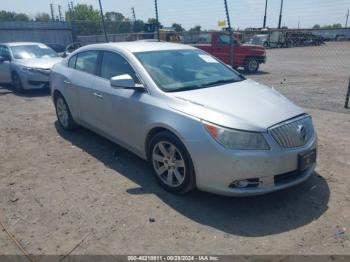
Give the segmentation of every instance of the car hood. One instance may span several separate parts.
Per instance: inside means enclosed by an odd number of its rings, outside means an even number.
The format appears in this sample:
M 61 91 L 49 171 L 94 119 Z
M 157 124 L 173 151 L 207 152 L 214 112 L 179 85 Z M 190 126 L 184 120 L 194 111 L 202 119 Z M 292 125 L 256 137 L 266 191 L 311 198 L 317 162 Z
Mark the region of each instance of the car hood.
M 252 80 L 245 80 L 243 81 L 214 87 L 180 92 L 170 93 L 173 98 L 169 103 L 170 107 L 176 110 L 212 123 L 230 128 L 254 131 L 266 131 L 266 129 L 276 124 L 304 113 L 304 110 L 295 105 L 282 95 L 272 88 L 260 84 Z
M 33 68 L 46 69 L 51 69 L 53 66 L 55 64 L 63 60 L 61 59 L 63 58 L 56 57 L 54 58 L 46 58 L 28 59 L 17 59 L 15 62 L 15 64 Z

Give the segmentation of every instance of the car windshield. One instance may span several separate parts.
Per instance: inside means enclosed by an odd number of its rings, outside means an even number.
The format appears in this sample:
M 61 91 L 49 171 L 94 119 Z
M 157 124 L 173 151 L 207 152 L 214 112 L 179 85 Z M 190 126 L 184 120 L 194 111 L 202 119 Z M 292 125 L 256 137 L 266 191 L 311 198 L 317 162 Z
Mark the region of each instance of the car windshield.
M 198 50 L 169 50 L 165 51 L 157 51 L 136 53 L 135 55 L 145 68 L 152 78 L 161 89 L 166 92 L 174 92 L 197 89 L 210 87 L 223 84 L 236 82 L 244 80 L 245 78 L 237 72 L 230 68 L 213 57 L 202 51 Z
M 57 53 L 53 50 L 47 46 L 43 44 L 38 45 L 32 44 L 34 45 L 23 45 L 13 46 L 12 45 L 11 50 L 15 59 L 22 59 L 41 58 L 58 57 Z

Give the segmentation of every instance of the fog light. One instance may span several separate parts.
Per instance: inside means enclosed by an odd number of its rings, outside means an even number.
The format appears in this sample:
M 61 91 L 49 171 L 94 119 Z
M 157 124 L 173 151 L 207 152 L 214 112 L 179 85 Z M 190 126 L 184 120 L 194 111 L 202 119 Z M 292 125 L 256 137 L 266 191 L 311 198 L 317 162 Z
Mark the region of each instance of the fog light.
M 231 185 L 231 186 L 239 188 L 243 188 L 248 186 L 249 185 L 249 181 L 247 180 L 238 180 L 234 181 Z

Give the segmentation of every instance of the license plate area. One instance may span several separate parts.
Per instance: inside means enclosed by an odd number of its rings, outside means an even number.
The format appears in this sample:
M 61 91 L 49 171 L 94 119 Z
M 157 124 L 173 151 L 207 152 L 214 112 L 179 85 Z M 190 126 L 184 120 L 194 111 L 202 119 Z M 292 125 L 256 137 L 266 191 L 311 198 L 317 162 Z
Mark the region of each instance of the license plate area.
M 307 169 L 309 167 L 314 163 L 316 162 L 316 158 L 317 154 L 316 153 L 316 149 L 313 149 L 313 150 L 302 153 L 301 152 L 298 156 L 298 169 L 299 171 L 303 171 Z

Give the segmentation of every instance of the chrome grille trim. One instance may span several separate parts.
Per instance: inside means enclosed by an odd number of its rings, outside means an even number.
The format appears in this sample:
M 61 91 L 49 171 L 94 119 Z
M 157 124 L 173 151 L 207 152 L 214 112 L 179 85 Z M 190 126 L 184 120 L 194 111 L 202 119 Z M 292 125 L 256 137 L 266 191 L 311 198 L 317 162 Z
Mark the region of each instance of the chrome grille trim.
M 314 130 L 311 117 L 310 115 L 303 115 L 303 116 L 292 119 L 281 123 L 277 125 L 270 128 L 269 131 L 275 140 L 281 147 L 286 148 L 294 148 L 298 147 L 303 146 L 309 142 L 311 138 L 313 138 L 314 134 Z

